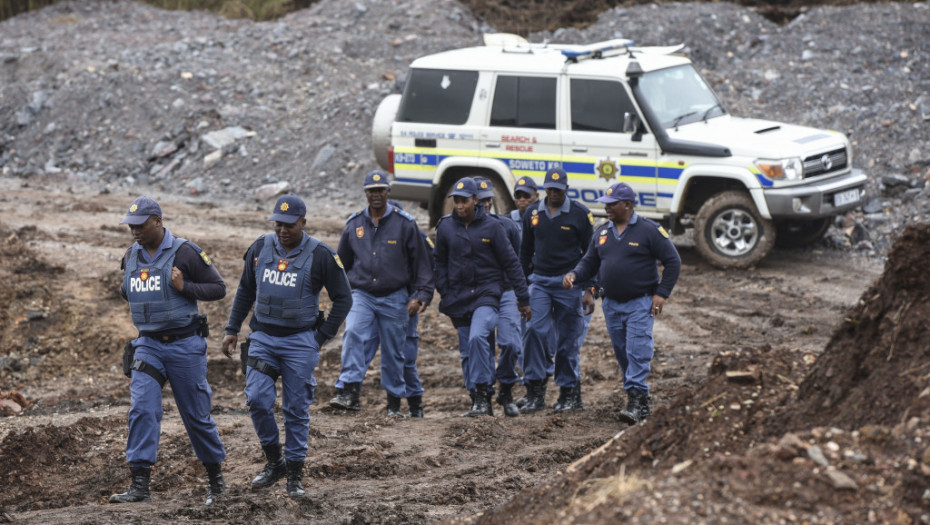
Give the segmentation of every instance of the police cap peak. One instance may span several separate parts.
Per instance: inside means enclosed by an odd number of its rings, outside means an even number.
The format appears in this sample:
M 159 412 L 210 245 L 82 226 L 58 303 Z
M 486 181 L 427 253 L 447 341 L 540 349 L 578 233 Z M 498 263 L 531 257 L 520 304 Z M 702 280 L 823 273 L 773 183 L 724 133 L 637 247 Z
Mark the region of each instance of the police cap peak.
M 146 222 L 150 216 L 155 216 L 162 217 L 162 211 L 159 205 L 153 198 L 142 196 L 135 199 L 130 205 L 126 215 L 120 224 L 140 225 Z
M 477 197 L 480 199 L 484 199 L 494 197 L 493 185 L 490 179 L 482 176 L 477 176 L 473 178 L 477 186 Z
M 466 177 L 455 182 L 453 186 L 453 190 L 450 196 L 457 196 L 470 197 L 477 196 L 478 192 L 478 188 L 474 179 Z
M 525 176 L 518 178 L 514 187 L 514 193 L 522 191 L 531 195 L 533 191 L 537 191 L 538 187 L 534 179 Z
M 291 224 L 295 223 L 301 217 L 306 216 L 306 205 L 300 197 L 292 194 L 288 194 L 281 197 L 277 200 L 272 214 L 267 220 Z
M 634 190 L 627 184 L 623 182 L 618 182 L 609 187 L 606 191 L 605 194 L 597 198 L 596 201 L 604 203 L 612 203 L 622 201 L 635 201 L 636 198 Z

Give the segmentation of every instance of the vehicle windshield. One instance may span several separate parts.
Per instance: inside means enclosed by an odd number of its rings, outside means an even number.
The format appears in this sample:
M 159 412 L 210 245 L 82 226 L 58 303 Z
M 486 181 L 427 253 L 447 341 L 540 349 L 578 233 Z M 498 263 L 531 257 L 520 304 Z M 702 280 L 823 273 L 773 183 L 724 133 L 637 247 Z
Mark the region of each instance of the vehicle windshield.
M 690 64 L 650 72 L 643 75 L 639 83 L 641 92 L 645 98 L 645 102 L 649 105 L 664 127 L 670 128 L 719 116 L 726 113 L 716 95 L 700 74 Z

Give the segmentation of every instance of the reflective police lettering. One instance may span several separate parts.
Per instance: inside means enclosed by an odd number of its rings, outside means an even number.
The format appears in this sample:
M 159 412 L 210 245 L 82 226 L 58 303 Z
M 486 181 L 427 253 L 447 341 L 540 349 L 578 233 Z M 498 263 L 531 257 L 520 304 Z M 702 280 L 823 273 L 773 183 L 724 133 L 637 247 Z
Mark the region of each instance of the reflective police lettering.
M 263 273 L 262 282 L 265 282 L 281 286 L 296 287 L 296 281 L 297 273 L 293 272 L 279 272 L 269 269 L 265 269 Z
M 135 292 L 142 292 L 161 291 L 161 276 L 150 276 L 147 280 L 143 280 L 137 277 L 130 278 L 130 291 Z

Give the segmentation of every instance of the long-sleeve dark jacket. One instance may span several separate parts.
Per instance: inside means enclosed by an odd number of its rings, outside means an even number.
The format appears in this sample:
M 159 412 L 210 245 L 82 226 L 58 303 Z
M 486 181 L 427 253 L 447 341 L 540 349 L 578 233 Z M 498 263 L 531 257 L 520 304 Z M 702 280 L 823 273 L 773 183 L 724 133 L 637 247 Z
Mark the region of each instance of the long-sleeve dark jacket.
M 599 227 L 585 255 L 573 270 L 577 282 L 586 281 L 597 275 L 598 285 L 604 289 L 604 295 L 612 300 L 623 302 L 647 295 L 657 295 L 668 298 L 680 274 L 681 262 L 679 254 L 663 228 L 655 222 L 634 213 L 622 234 L 618 236 L 616 227 L 611 222 Z M 664 267 L 660 281 L 656 261 L 660 261 Z
M 509 283 L 513 285 L 520 306 L 529 305 L 528 288 L 517 257 L 500 221 L 487 215 L 479 205 L 472 223 L 466 227 L 463 221 L 454 213 L 442 218 L 437 227 L 435 252 L 436 268 L 436 287 L 441 297 L 439 308 L 441 312 L 453 318 L 469 317 L 479 306 L 499 306 L 501 295 Z
M 324 286 L 332 302 L 332 306 L 323 325 L 316 330 L 316 339 L 321 344 L 335 335 L 348 314 L 352 304 L 351 291 L 345 273 L 334 252 L 327 245 L 320 243 L 313 252 L 313 258 L 308 292 L 318 296 Z M 256 288 L 255 265 L 264 245 L 264 234 L 250 246 L 244 257 L 244 267 L 225 331 L 229 334 L 238 334 L 242 323 L 251 309 L 256 299 Z M 274 336 L 284 336 L 307 330 L 309 327 L 296 327 L 292 330 L 283 330 L 278 327 L 259 322 L 253 315 L 248 326 L 253 331 L 261 331 Z M 300 246 L 305 246 L 309 243 L 310 237 L 305 232 Z M 275 253 L 280 253 L 283 257 L 283 251 L 275 238 Z
M 389 205 L 386 213 L 375 227 L 367 208 L 352 215 L 347 221 L 336 251 L 344 265 L 351 287 L 365 291 L 379 297 L 404 289 L 411 295 L 428 304 L 433 296 L 433 274 L 431 257 L 423 237 L 412 216 L 397 208 Z
M 561 276 L 572 270 L 584 254 L 590 242 L 593 231 L 593 217 L 586 207 L 567 198 L 556 216 L 549 217 L 546 202 L 546 198 L 528 208 L 523 216 L 522 241 L 519 256 L 524 272 L 528 277 L 532 272 L 544 276 Z

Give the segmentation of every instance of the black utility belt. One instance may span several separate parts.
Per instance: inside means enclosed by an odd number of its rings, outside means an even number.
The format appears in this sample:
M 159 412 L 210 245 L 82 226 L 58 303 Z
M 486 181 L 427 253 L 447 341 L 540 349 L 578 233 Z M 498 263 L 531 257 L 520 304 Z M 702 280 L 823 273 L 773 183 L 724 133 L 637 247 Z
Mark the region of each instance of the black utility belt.
M 647 292 L 643 292 L 638 294 L 618 297 L 606 297 L 614 301 L 623 303 L 642 298 L 647 296 L 651 296 L 652 294 Z
M 171 343 L 176 341 L 182 339 L 188 338 L 197 335 L 197 330 L 186 333 L 167 335 L 160 335 L 153 333 L 140 333 L 140 337 L 143 336 L 149 337 L 163 343 Z

